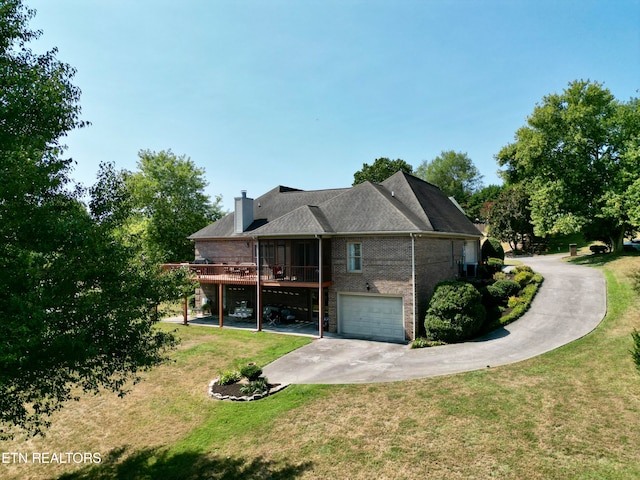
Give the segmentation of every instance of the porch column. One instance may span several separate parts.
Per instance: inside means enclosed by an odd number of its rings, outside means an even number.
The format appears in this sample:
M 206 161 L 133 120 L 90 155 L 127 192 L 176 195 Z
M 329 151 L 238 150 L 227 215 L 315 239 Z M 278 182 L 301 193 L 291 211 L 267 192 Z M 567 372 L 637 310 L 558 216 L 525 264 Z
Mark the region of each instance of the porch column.
M 224 312 L 223 299 L 223 284 L 221 283 L 219 284 L 218 285 L 218 308 L 219 322 L 219 326 L 221 329 L 224 325 L 224 315 L 223 310 Z
M 323 284 L 323 264 L 322 237 L 318 235 L 319 249 L 319 281 L 318 304 L 318 326 L 319 338 L 323 338 L 323 328 L 324 300 L 322 284 Z
M 257 331 L 262 331 L 262 307 L 261 286 L 260 279 L 261 275 L 260 254 L 259 240 L 256 237 L 256 289 L 256 313 Z

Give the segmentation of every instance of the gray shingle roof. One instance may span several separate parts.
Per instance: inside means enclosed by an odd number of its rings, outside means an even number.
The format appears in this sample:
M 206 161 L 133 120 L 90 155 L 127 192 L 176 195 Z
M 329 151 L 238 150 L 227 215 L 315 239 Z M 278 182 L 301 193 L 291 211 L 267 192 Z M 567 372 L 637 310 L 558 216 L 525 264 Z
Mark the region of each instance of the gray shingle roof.
M 477 229 L 455 205 L 437 187 L 404 172 L 398 172 L 380 184 L 366 182 L 350 188 L 325 190 L 304 191 L 281 186 L 275 188 L 254 200 L 254 220 L 244 233 L 234 233 L 234 213 L 231 213 L 189 237 L 195 239 L 253 236 L 285 236 L 322 234 L 438 232 L 479 236 Z

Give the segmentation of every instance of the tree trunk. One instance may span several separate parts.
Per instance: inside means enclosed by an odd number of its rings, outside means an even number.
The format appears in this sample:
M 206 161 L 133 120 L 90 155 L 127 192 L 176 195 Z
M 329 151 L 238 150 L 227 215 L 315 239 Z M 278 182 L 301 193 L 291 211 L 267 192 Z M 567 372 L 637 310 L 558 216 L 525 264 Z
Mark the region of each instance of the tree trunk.
M 624 248 L 623 246 L 624 242 L 624 229 L 623 231 L 622 229 L 617 232 L 612 232 L 612 236 L 610 238 L 613 252 L 622 252 Z

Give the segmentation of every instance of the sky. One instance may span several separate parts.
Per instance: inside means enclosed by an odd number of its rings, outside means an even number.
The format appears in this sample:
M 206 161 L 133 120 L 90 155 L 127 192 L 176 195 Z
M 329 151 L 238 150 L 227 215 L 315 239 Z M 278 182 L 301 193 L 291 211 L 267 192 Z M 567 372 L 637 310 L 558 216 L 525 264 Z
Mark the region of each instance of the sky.
M 100 162 L 114 162 L 118 169 L 136 170 L 139 150 L 168 150 L 187 157 L 206 172 L 208 196 L 222 195 L 222 209 L 231 210 L 242 189 L 255 198 L 280 184 L 308 190 L 351 186 L 354 172 L 382 157 L 403 159 L 415 168 L 449 150 L 466 153 L 484 177 L 483 184 L 501 184 L 494 156 L 508 143 L 545 95 L 562 92 L 572 80 L 600 81 L 621 102 L 640 95 L 640 0 L 224 0 L 23 0 L 38 12 L 29 25 L 44 32 L 32 46 L 35 52 L 58 47 L 57 58 L 76 68 L 74 84 L 81 89 L 82 118 L 92 125 L 72 132 L 63 141 L 75 163 L 72 178 L 85 185 L 93 185 Z

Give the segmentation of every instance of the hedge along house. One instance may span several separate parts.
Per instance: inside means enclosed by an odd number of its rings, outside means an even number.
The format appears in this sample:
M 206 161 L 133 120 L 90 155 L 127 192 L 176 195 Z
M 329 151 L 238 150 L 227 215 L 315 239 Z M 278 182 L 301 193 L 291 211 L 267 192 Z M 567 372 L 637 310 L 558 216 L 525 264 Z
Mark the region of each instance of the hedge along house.
M 400 342 L 415 339 L 421 332 L 429 298 L 437 282 L 475 271 L 478 262 L 480 233 L 459 208 L 436 187 L 409 174 L 398 172 L 380 184 L 366 182 L 350 188 L 308 191 L 279 186 L 255 199 L 248 198 L 245 192 L 236 199 L 233 212 L 190 236 L 195 243 L 195 264 L 190 267 L 197 272 L 201 288 L 222 321 L 225 314 L 253 316 L 260 331 L 263 320 L 261 313 L 266 305 L 278 305 L 291 311 L 296 318 L 317 322 L 319 337 L 326 330 L 348 337 Z

